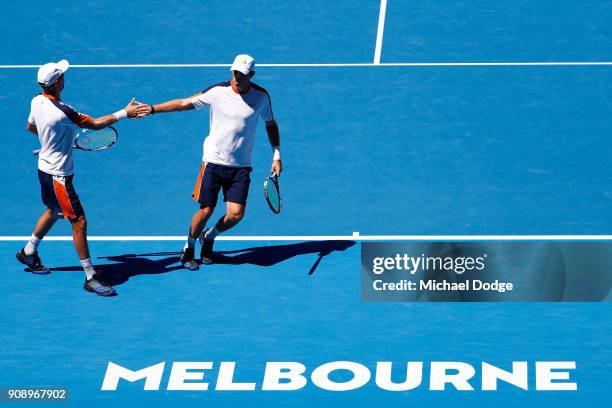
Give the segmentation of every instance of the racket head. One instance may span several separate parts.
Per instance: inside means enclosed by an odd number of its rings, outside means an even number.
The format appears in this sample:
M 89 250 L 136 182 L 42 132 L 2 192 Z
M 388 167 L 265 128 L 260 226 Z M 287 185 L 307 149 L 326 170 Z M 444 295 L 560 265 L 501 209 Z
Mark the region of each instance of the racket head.
M 108 149 L 118 141 L 118 133 L 114 127 L 110 126 L 99 130 L 85 129 L 81 131 L 75 136 L 74 145 L 75 148 L 87 151 L 100 151 Z
M 278 181 L 278 177 L 274 173 L 265 179 L 264 184 L 264 194 L 267 202 L 270 208 L 275 214 L 279 214 L 281 210 L 282 203 Z

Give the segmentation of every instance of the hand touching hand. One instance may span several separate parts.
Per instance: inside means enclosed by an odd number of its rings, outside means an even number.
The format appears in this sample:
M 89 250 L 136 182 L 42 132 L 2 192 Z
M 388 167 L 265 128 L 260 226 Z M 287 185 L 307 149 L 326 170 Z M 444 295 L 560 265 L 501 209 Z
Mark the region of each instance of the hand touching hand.
M 150 106 L 137 101 L 133 98 L 124 109 L 125 109 L 129 118 L 140 118 L 146 116 L 150 111 Z

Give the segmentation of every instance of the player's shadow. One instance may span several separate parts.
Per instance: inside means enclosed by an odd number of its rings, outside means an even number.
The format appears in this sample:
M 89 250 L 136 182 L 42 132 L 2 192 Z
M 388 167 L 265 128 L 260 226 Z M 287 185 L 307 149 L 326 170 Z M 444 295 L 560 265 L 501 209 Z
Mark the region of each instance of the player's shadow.
M 308 272 L 309 276 L 314 273 L 323 258 L 335 251 L 343 251 L 355 245 L 355 241 L 316 241 L 291 244 L 254 247 L 229 251 L 216 251 L 213 258 L 216 265 L 235 265 L 250 264 L 260 266 L 271 266 L 300 255 L 318 254 L 318 257 L 310 267 Z M 131 254 L 97 257 L 101 259 L 111 261 L 111 263 L 97 263 L 96 268 L 101 271 L 108 283 L 114 286 L 125 283 L 131 276 L 161 274 L 184 269 L 178 260 L 179 252 L 158 252 L 156 253 Z M 81 266 L 69 266 L 65 267 L 50 268 L 53 272 L 72 271 L 82 271 Z
M 184 268 L 178 263 L 179 252 L 160 252 L 156 253 L 133 254 L 128 254 L 113 256 L 104 256 L 96 258 L 99 260 L 105 260 L 112 261 L 112 263 L 102 263 L 96 262 L 95 266 L 104 276 L 108 283 L 114 286 L 124 284 L 131 276 L 161 274 L 170 272 Z M 82 266 L 70 266 L 66 267 L 51 268 L 51 272 L 62 271 L 82 271 Z
M 293 244 L 256 247 L 242 249 L 229 251 L 219 251 L 215 253 L 214 260 L 215 264 L 227 264 L 232 265 L 251 264 L 261 266 L 271 266 L 299 255 L 312 254 L 318 254 L 318 258 L 310 268 L 308 274 L 313 274 L 323 258 L 335 251 L 343 251 L 355 245 L 355 241 L 316 241 Z

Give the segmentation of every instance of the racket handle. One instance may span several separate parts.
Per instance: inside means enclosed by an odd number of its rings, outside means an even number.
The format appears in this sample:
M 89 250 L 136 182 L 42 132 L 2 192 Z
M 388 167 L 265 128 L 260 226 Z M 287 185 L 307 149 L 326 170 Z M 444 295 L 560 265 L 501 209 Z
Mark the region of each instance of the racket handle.
M 32 154 L 36 156 L 37 155 L 40 153 L 41 149 L 36 149 L 32 151 Z

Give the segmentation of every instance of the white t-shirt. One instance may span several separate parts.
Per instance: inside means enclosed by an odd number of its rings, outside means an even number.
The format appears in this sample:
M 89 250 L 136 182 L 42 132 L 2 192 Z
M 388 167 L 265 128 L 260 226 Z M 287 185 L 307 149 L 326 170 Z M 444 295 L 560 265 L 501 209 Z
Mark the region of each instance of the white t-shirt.
M 90 117 L 79 113 L 70 106 L 61 102 L 50 95 L 42 94 L 34 97 L 31 102 L 31 110 L 28 121 L 31 125 L 36 126 L 41 146 L 38 158 L 38 168 L 45 173 L 57 176 L 71 176 L 74 172 L 72 157 L 73 143 L 76 132 Z
M 210 131 L 204 142 L 202 161 L 233 167 L 250 167 L 255 134 L 259 116 L 266 122 L 273 120 L 273 116 L 269 94 L 264 88 L 252 83 L 249 91 L 243 95 L 235 92 L 228 81 L 211 86 L 198 95 L 191 98 L 193 106 L 197 109 L 210 106 Z

